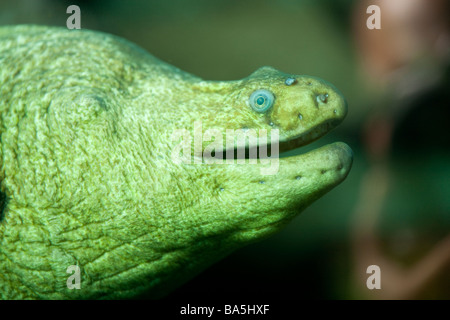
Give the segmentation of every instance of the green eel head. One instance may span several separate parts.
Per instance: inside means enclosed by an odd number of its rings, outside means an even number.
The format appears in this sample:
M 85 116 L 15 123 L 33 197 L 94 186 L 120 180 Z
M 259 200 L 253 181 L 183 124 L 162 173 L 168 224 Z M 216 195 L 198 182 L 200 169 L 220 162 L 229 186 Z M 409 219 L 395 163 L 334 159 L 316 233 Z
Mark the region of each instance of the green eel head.
M 203 140 L 201 152 L 194 153 L 198 157 L 203 156 L 202 165 L 187 170 L 206 173 L 214 179 L 211 187 L 207 184 L 206 190 L 215 190 L 218 192 L 206 193 L 215 208 L 207 212 L 202 212 L 205 223 L 215 222 L 214 234 L 222 234 L 232 238 L 234 243 L 247 243 L 258 239 L 277 231 L 307 206 L 345 179 L 351 167 L 353 154 L 351 150 L 346 144 L 339 142 L 328 145 L 304 154 L 285 156 L 287 151 L 308 144 L 326 134 L 343 120 L 347 113 L 347 102 L 339 91 L 331 84 L 321 79 L 303 75 L 286 74 L 270 67 L 262 67 L 243 80 L 227 82 L 203 82 L 194 86 L 203 93 L 220 93 L 222 100 L 213 95 L 208 101 L 207 95 L 200 95 L 199 100 L 211 110 L 196 118 L 202 120 L 202 134 L 211 129 L 224 135 L 223 145 L 210 142 L 220 140 L 221 136 Z M 227 140 L 232 131 L 236 139 Z M 212 158 L 229 159 L 221 161 Z M 214 153 L 210 153 L 214 143 Z

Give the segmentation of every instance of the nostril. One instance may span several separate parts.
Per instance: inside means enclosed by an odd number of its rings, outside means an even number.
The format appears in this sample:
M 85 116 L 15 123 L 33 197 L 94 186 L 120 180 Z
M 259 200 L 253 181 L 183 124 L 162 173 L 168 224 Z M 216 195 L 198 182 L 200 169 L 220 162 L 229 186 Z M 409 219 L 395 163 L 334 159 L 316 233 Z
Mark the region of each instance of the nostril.
M 297 81 L 296 79 L 292 77 L 288 77 L 285 81 L 285 84 L 288 86 L 295 84 Z
M 327 93 L 325 94 L 321 94 L 317 96 L 317 101 L 323 103 L 327 103 L 328 99 L 328 95 Z

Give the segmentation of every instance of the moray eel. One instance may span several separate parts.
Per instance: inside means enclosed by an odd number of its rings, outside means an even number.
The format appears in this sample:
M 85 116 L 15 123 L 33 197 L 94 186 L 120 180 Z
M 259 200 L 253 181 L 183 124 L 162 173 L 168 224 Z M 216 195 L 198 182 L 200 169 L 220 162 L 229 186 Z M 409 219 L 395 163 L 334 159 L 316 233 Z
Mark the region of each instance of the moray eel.
M 278 132 L 279 144 L 261 141 L 245 142 L 246 148 L 278 145 L 284 151 L 304 145 L 320 137 L 341 122 L 348 110 L 344 98 L 333 86 L 317 78 L 301 75 L 286 74 L 269 67 L 263 67 L 244 79 L 235 81 L 205 81 L 159 60 L 135 45 L 117 37 L 98 32 L 39 26 L 7 26 L 0 28 L 0 90 L 1 136 L 0 296 L 4 299 L 65 299 L 128 298 L 144 295 L 151 298 L 163 296 L 237 248 L 276 232 L 315 200 L 345 179 L 352 164 L 352 152 L 345 143 L 334 143 L 304 154 L 280 158 L 276 172 L 264 173 L 264 157 L 258 157 L 255 163 L 238 164 L 238 157 L 224 164 L 206 162 L 200 155 L 208 146 L 208 140 L 192 142 L 201 152 L 190 156 L 197 161 L 174 161 L 174 148 L 180 145 L 173 132 L 193 134 L 196 129 L 202 134 L 210 129 L 225 134 L 228 130 L 264 132 Z M 69 289 L 70 265 L 79 267 L 80 289 Z M 234 150 L 244 146 L 236 142 L 230 146 Z M 229 151 L 226 146 L 214 151 Z

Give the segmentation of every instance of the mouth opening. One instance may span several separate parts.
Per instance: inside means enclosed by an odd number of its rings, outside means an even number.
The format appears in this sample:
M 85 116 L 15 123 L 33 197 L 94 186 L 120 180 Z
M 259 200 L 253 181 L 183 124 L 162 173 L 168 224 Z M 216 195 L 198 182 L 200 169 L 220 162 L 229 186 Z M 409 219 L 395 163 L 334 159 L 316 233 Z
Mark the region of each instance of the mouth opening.
M 308 130 L 297 136 L 289 138 L 285 138 L 281 137 L 279 143 L 275 144 L 268 143 L 266 144 L 258 144 L 253 146 L 235 147 L 231 149 L 227 149 L 217 152 L 213 151 L 210 157 L 217 159 L 261 159 L 272 158 L 278 155 L 279 158 L 289 157 L 292 150 L 300 148 L 309 144 L 319 139 L 325 135 L 341 122 L 335 119 L 331 119 Z M 274 152 L 275 154 L 271 150 L 275 147 Z M 278 152 L 275 151 L 278 148 Z

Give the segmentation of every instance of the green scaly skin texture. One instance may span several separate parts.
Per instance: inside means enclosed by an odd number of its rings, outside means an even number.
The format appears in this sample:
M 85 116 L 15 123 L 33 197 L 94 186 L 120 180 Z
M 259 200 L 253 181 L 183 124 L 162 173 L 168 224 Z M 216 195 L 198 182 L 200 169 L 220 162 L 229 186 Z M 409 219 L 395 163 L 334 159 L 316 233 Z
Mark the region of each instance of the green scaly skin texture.
M 163 296 L 208 266 L 237 248 L 275 232 L 312 202 L 341 182 L 350 170 L 352 159 L 351 150 L 344 143 L 335 143 L 302 155 L 280 159 L 278 174 L 262 175 L 260 169 L 267 164 L 241 165 L 174 164 L 170 153 L 179 142 L 171 139 L 174 130 L 183 128 L 192 133 L 195 121 L 202 121 L 203 131 L 213 127 L 224 133 L 228 129 L 279 129 L 281 141 L 295 138 L 290 147 L 302 144 L 302 135 L 314 140 L 345 118 L 346 103 L 340 94 L 324 80 L 296 75 L 297 83 L 288 87 L 284 82 L 288 75 L 269 67 L 263 67 L 245 79 L 225 82 L 206 81 L 182 71 L 157 59 L 138 47 L 120 38 L 97 32 L 37 26 L 0 27 L 0 130 L 1 138 L 0 171 L 1 190 L 7 199 L 0 223 L 0 296 L 4 299 L 55 299 L 130 298 L 144 293 L 148 297 Z M 255 89 L 266 89 L 274 92 L 275 104 L 266 114 L 258 114 L 248 104 L 249 97 Z M 67 267 L 77 264 L 81 270 L 81 290 L 67 288 Z M 329 95 L 327 103 L 318 104 L 316 96 L 325 93 Z

